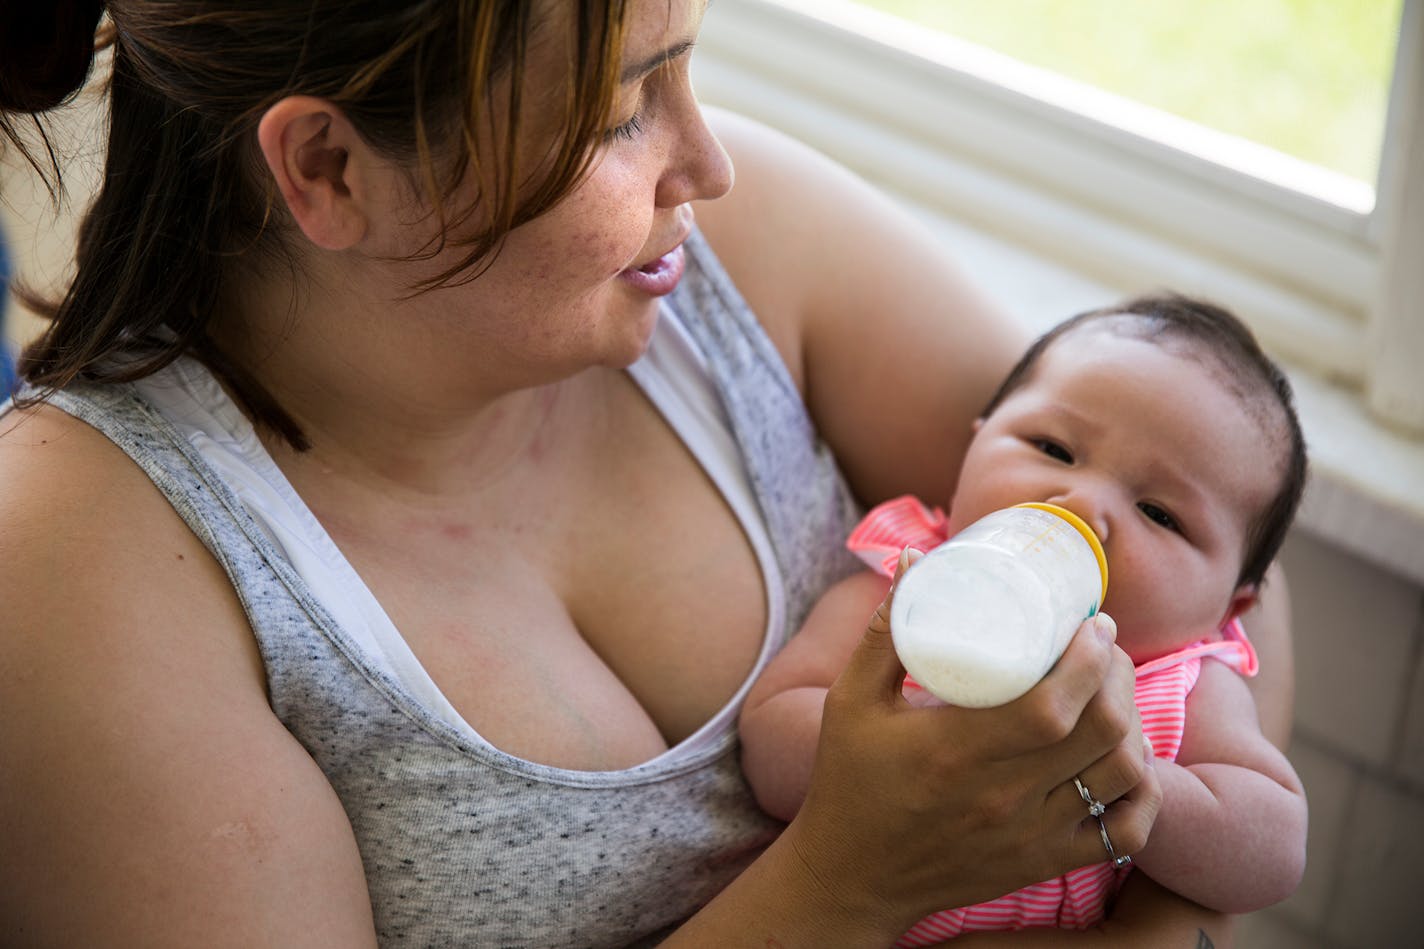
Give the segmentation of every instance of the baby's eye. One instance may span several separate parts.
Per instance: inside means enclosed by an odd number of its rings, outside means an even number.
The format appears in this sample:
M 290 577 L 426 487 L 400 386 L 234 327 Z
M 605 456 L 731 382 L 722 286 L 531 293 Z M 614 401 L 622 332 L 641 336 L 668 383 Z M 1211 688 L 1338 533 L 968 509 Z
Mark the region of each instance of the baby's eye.
M 1180 528 L 1175 519 L 1161 507 L 1147 502 L 1141 502 L 1137 507 L 1153 522 L 1169 530 L 1180 533 Z
M 1034 444 L 1042 453 L 1066 464 L 1072 464 L 1074 459 L 1071 453 L 1065 448 L 1057 443 L 1047 439 L 1035 439 Z

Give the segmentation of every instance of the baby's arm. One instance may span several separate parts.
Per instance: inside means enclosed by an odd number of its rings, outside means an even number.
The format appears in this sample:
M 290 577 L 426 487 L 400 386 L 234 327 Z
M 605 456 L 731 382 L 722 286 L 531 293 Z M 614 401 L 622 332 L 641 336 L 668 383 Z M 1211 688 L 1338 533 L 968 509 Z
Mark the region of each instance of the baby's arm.
M 739 722 L 743 768 L 760 806 L 770 814 L 789 822 L 799 809 L 810 785 L 810 775 L 821 728 L 822 713 L 826 692 L 849 661 L 869 619 L 886 595 L 890 579 L 869 571 L 854 574 L 830 588 L 813 607 L 801 629 L 763 671 L 748 694 Z
M 1133 858 L 1140 868 L 1162 885 L 1205 906 L 1230 914 L 1254 911 L 1284 899 L 1298 887 L 1304 868 L 1307 809 L 1302 784 L 1284 755 L 1263 736 L 1246 682 L 1222 663 L 1204 659 L 1199 680 L 1187 700 L 1184 736 L 1176 764 L 1159 759 L 1155 762 L 1165 799 L 1146 848 Z

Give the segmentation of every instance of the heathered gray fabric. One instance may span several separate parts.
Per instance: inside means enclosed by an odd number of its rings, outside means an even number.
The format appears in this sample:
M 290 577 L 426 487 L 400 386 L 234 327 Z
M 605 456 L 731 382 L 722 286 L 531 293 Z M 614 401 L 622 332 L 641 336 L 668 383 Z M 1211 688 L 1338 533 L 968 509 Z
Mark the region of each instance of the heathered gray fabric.
M 140 465 L 225 568 L 249 617 L 265 664 L 273 710 L 328 776 L 350 817 L 362 856 L 382 945 L 608 947 L 648 944 L 697 909 L 749 863 L 779 828 L 757 810 L 738 768 L 734 734 L 692 758 L 616 772 L 575 772 L 543 766 L 470 744 L 423 708 L 402 686 L 370 665 L 250 517 L 232 491 L 174 429 L 129 386 L 78 385 L 52 396 L 52 403 L 101 430 Z M 858 566 L 841 545 L 858 512 L 829 453 L 820 442 L 779 356 L 699 235 L 687 243 L 688 269 L 678 290 L 669 300 L 707 357 L 772 536 L 787 591 L 787 629 L 794 630 L 823 588 Z

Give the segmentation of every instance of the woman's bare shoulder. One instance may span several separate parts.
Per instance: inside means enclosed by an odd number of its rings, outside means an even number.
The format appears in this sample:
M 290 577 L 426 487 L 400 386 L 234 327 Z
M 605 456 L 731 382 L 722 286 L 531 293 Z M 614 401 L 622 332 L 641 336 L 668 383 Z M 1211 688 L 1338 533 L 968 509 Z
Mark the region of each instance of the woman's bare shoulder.
M 371 943 L 362 871 L 351 829 L 329 783 L 268 707 L 263 669 L 244 611 L 222 568 L 138 467 L 98 431 L 52 407 L 41 406 L 0 416 L 0 772 L 0 818 L 9 829 L 0 858 L 0 943 L 11 925 L 56 944 L 217 944 L 263 944 L 279 924 L 311 926 L 310 906 L 324 907 L 313 923 L 337 944 Z
M 728 195 L 696 211 L 708 238 L 790 368 L 826 441 L 831 445 L 858 495 L 868 503 L 907 492 L 939 499 L 950 495 L 974 418 L 1026 343 L 1024 329 L 979 290 L 947 242 L 906 206 L 814 150 L 752 120 L 711 109 L 708 118 L 733 159 L 737 180 Z M 886 412 L 886 398 L 893 390 L 895 412 Z
M 30 603 L 102 592 L 108 602 L 117 603 L 130 598 L 124 583 L 144 579 L 141 599 L 151 605 L 167 585 L 181 590 L 185 574 L 172 572 L 173 566 L 204 550 L 138 466 L 92 426 L 58 409 L 44 404 L 12 410 L 0 418 L 0 509 L 0 567 L 8 585 L 24 584 L 19 602 L 6 596 L 7 611 Z
M 735 113 L 710 108 L 706 110 L 709 123 L 732 158 L 736 179 L 729 193 L 715 201 L 699 203 L 696 210 L 700 228 L 781 353 L 798 384 L 804 384 L 803 351 L 806 321 L 815 306 L 818 289 L 837 265 L 845 245 L 832 236 L 850 226 L 847 221 L 877 211 L 881 200 L 867 184 L 817 151 L 779 131 Z

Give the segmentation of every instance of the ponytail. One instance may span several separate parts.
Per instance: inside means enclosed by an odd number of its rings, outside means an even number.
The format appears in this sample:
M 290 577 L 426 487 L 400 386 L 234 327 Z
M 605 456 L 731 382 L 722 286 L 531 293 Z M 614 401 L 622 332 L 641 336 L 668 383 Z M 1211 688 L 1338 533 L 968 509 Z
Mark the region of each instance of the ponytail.
M 234 149 L 221 147 L 225 130 L 168 99 L 144 82 L 132 51 L 120 37 L 95 42 L 104 4 L 96 0 L 36 4 L 30 0 L 0 0 L 0 63 L 0 130 L 45 182 L 56 202 L 62 195 L 62 169 L 38 114 L 70 102 L 86 82 L 96 49 L 112 45 L 112 71 L 109 83 L 109 131 L 102 186 L 78 227 L 75 277 L 60 301 L 49 299 L 22 285 L 11 287 L 18 298 L 49 322 L 22 353 L 16 368 L 32 389 L 16 400 L 29 405 L 76 380 L 125 383 L 150 375 L 187 353 L 196 356 L 224 381 L 248 413 L 302 450 L 310 446 L 297 424 L 244 369 L 224 356 L 207 334 L 226 270 L 221 259 L 236 232 L 260 233 L 260 226 L 243 229 L 243 218 L 267 217 L 265 209 L 255 211 Z M 43 164 L 27 146 L 10 113 L 29 114 L 47 160 Z
M 0 111 L 0 135 L 48 182 L 47 171 L 55 176 L 50 192 L 55 195 L 60 182 L 60 170 L 44 129 L 34 117 L 69 101 L 84 85 L 96 50 L 95 35 L 104 7 L 102 0 L 55 0 L 46 4 L 27 0 L 0 0 Z M 51 167 L 45 170 L 25 144 L 13 117 L 26 116 L 34 123 Z
M 179 107 L 142 82 L 130 51 L 120 38 L 114 45 L 110 94 L 110 132 L 102 187 L 79 227 L 76 276 L 57 307 L 34 301 L 51 318 L 45 330 L 22 354 L 18 370 L 30 384 L 45 391 L 62 388 L 77 378 L 98 382 L 127 382 L 151 375 L 187 352 L 199 357 L 232 389 L 245 408 L 301 449 L 308 445 L 292 419 L 210 341 L 206 328 L 218 304 L 226 267 L 222 262 L 244 206 L 250 204 L 235 150 L 214 147 L 222 133 L 195 111 Z

